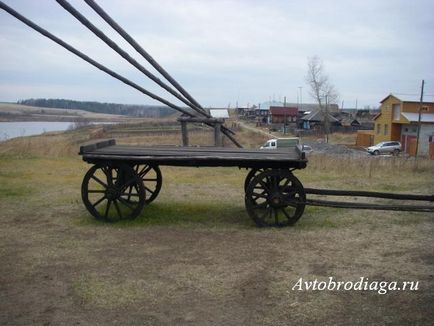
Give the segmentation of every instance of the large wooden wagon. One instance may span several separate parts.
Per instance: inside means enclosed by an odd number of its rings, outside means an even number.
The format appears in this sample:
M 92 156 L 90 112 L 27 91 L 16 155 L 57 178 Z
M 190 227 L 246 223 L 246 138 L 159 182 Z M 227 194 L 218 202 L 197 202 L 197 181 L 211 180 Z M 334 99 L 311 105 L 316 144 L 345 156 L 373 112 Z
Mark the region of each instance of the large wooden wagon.
M 307 161 L 301 147 L 295 147 L 288 151 L 264 151 L 243 149 L 234 136 L 234 132 L 226 127 L 219 119 L 215 119 L 161 66 L 118 24 L 93 0 L 84 1 L 150 64 L 169 84 L 164 82 L 142 65 L 93 24 L 66 0 L 56 0 L 60 5 L 129 63 L 150 79 L 184 104 L 188 109 L 179 106 L 151 92 L 93 59 L 30 20 L 0 1 L 0 8 L 41 34 L 53 41 L 98 69 L 147 96 L 181 113 L 180 121 L 183 131 L 187 131 L 186 122 L 200 122 L 215 129 L 215 146 L 221 146 L 221 134 L 228 138 L 231 142 L 241 148 L 175 147 L 149 147 L 116 145 L 114 140 L 100 141 L 80 147 L 80 153 L 86 162 L 94 164 L 85 175 L 82 185 L 82 196 L 84 204 L 91 214 L 101 220 L 114 221 L 120 219 L 132 219 L 138 216 L 145 205 L 151 203 L 158 195 L 161 188 L 162 178 L 159 166 L 236 166 L 249 169 L 245 182 L 245 204 L 248 213 L 258 226 L 282 226 L 294 224 L 302 215 L 305 205 L 348 208 L 429 212 L 434 212 L 434 196 L 399 194 L 359 191 L 312 189 L 304 188 L 292 172 L 306 167 Z M 369 197 L 402 200 L 429 201 L 429 205 L 408 205 L 336 202 L 313 199 L 306 199 L 306 193 L 316 195 Z M 183 132 L 183 144 L 188 145 L 187 133 Z
M 226 167 L 231 166 L 249 169 L 244 184 L 245 196 L 245 204 L 248 214 L 258 226 L 284 226 L 294 224 L 303 214 L 306 198 L 305 192 L 301 183 L 292 173 L 295 169 L 302 169 L 306 167 L 307 161 L 304 153 L 299 146 L 283 151 L 271 151 L 234 148 L 198 147 L 150 147 L 119 145 L 112 139 L 87 144 L 80 147 L 80 153 L 85 161 L 93 165 L 85 175 L 82 185 L 82 199 L 88 211 L 99 220 L 114 221 L 122 219 L 134 219 L 139 215 L 143 208 L 157 198 L 162 184 L 162 175 L 159 166 L 210 167 Z

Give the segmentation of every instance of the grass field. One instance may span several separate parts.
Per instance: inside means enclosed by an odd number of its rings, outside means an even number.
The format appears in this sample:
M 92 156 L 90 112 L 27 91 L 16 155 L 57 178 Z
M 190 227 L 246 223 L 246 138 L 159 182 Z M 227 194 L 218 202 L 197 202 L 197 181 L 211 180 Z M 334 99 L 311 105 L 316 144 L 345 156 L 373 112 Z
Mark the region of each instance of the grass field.
M 72 121 L 76 120 L 99 121 L 125 122 L 134 120 L 135 119 L 120 115 L 97 113 L 74 109 L 47 108 L 30 106 L 11 103 L 0 103 L 0 121 Z
M 244 207 L 243 181 L 247 171 L 234 168 L 184 168 L 162 167 L 163 187 L 160 196 L 134 221 L 110 224 L 95 221 L 87 212 L 81 202 L 80 187 L 83 176 L 89 167 L 77 155 L 79 144 L 94 136 L 91 130 L 85 129 L 62 134 L 16 139 L 0 144 L 0 325 L 68 325 L 73 324 L 96 325 L 204 325 L 379 324 L 432 325 L 434 297 L 434 220 L 431 213 L 368 211 L 308 207 L 300 221 L 293 227 L 281 229 L 258 229 L 248 217 Z M 348 156 L 312 156 L 306 169 L 295 173 L 306 187 L 369 190 L 424 194 L 434 194 L 434 165 L 432 161 L 420 160 L 416 166 L 412 160 L 401 157 L 370 157 L 355 159 Z M 386 294 L 370 291 L 300 291 L 292 290 L 297 281 L 328 280 L 329 276 L 338 281 L 357 281 L 362 277 L 375 281 L 419 281 L 418 291 L 392 291 Z M 180 142 L 175 136 L 136 136 L 118 139 L 123 143 L 141 143 Z M 191 135 L 193 143 L 205 143 L 213 138 L 211 133 L 199 132 Z M 252 147 L 262 143 L 262 137 L 243 131 L 241 137 L 249 140 Z

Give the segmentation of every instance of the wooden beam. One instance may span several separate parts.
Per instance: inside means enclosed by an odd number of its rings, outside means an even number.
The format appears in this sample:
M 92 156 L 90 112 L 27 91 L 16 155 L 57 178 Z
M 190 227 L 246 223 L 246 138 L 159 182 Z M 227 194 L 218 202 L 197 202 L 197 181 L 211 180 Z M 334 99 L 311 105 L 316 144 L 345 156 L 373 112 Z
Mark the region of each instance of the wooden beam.
M 218 147 L 222 147 L 222 143 L 221 128 L 221 123 L 215 123 L 214 126 L 214 130 L 215 146 Z
M 187 126 L 187 122 L 185 121 L 181 121 L 182 140 L 182 146 L 187 147 L 185 146 L 189 146 L 188 130 Z
M 181 122 L 186 121 L 184 122 L 197 123 L 210 123 L 212 124 L 217 123 L 221 124 L 225 121 L 223 119 L 213 118 L 192 117 L 191 117 L 182 116 L 178 118 L 177 121 Z

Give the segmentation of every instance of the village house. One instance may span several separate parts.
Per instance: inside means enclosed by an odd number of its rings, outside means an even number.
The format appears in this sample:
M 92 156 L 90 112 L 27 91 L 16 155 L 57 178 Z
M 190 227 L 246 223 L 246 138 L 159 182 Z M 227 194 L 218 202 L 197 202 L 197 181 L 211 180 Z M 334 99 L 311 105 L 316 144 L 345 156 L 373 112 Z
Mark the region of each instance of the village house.
M 251 120 L 256 120 L 256 122 L 263 124 L 284 124 L 285 116 L 285 112 L 289 114 L 286 116 L 287 124 L 299 122 L 300 118 L 304 116 L 305 111 L 309 114 L 320 110 L 319 104 L 305 103 L 290 103 L 273 100 L 267 101 L 251 107 L 237 108 L 237 113 L 241 118 Z M 329 113 L 338 112 L 338 105 L 334 104 L 329 104 L 328 109 Z M 274 119 L 271 109 L 273 108 L 274 112 Z M 279 108 L 287 108 L 284 110 L 279 110 Z M 297 109 L 297 112 L 294 116 L 295 109 Z
M 315 111 L 310 113 L 301 118 L 302 125 L 302 129 L 306 129 L 323 130 L 325 124 L 326 118 L 327 117 L 328 118 L 328 122 L 330 127 L 335 126 L 340 126 L 341 124 L 339 120 L 329 113 L 327 113 L 327 116 L 323 111 L 317 110 Z
M 298 114 L 298 108 L 296 107 L 281 107 L 271 106 L 270 109 L 271 123 L 274 124 L 285 124 L 285 125 L 293 123 L 294 124 L 296 123 Z
M 416 97 L 410 98 L 406 96 L 397 96 L 390 94 L 381 101 L 380 112 L 374 119 L 374 130 L 359 132 L 357 136 L 357 144 L 360 146 L 369 146 L 384 141 L 400 141 L 402 145 L 402 150 L 411 155 L 415 155 L 416 151 L 416 144 L 419 116 L 419 109 L 421 109 L 420 120 L 421 124 L 418 149 L 418 154 L 434 156 L 434 102 L 423 102 L 421 108 L 419 101 Z

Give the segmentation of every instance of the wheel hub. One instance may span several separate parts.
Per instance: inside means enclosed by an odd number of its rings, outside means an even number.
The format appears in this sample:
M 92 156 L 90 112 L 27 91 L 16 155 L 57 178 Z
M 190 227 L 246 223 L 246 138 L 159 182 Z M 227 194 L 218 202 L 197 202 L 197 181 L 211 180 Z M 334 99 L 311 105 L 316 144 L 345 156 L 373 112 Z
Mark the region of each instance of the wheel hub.
M 284 199 L 282 195 L 278 193 L 274 193 L 276 194 L 273 194 L 268 197 L 268 201 L 270 205 L 271 206 L 275 208 L 284 207 Z
M 117 187 L 112 186 L 107 188 L 105 193 L 106 197 L 110 200 L 113 200 L 119 198 L 121 193 L 120 194 L 120 189 Z

